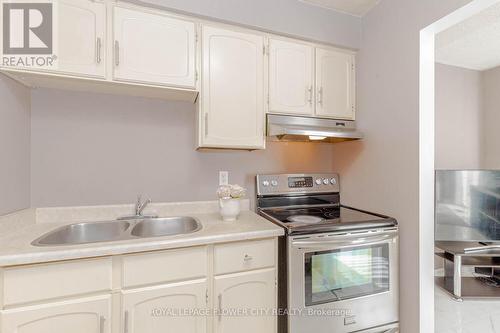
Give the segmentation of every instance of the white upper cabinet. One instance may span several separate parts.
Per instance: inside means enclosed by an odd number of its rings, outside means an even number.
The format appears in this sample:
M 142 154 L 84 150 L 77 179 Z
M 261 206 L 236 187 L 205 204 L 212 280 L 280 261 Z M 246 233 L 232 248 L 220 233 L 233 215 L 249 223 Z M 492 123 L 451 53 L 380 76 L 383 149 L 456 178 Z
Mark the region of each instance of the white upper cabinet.
M 314 115 L 314 72 L 313 67 L 314 63 L 313 54 L 314 48 L 310 45 L 271 38 L 269 42 L 269 112 L 274 113 L 281 113 L 305 115 Z
M 95 0 L 58 0 L 56 8 L 57 35 L 54 40 L 55 52 L 58 60 L 54 68 L 35 68 L 0 65 L 0 70 L 29 87 L 42 87 L 141 96 L 198 103 L 197 148 L 264 149 L 266 140 L 265 125 L 266 112 L 324 118 L 355 120 L 355 56 L 354 52 L 223 24 L 212 23 L 199 19 L 119 1 Z
M 61 0 L 57 2 L 58 14 L 58 34 L 57 47 L 58 67 L 56 71 L 69 74 L 78 74 L 95 77 L 104 78 L 106 72 L 105 65 L 106 43 L 106 9 L 104 4 L 98 1 L 76 0 Z
M 191 21 L 174 18 L 160 12 L 155 13 L 120 7 L 114 7 L 114 33 L 113 58 L 114 67 L 113 76 L 115 80 L 191 88 L 195 88 L 196 72 L 195 57 L 196 43 L 196 24 Z
M 322 117 L 328 117 L 351 120 L 355 119 L 355 75 L 354 64 L 355 58 L 353 54 L 326 49 L 316 48 L 316 115 Z
M 199 147 L 210 148 L 259 149 L 265 148 L 265 133 L 264 128 L 265 120 L 264 85 L 264 37 L 257 34 L 208 26 L 203 26 L 202 41 L 202 82 L 200 120 Z

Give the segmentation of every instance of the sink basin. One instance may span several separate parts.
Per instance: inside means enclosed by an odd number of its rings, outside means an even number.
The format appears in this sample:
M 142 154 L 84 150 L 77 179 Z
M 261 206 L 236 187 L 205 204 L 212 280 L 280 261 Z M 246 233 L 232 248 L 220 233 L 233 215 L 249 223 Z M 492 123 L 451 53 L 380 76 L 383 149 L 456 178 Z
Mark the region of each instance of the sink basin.
M 168 217 L 164 218 L 146 218 L 130 220 L 122 220 L 99 222 L 78 223 L 61 227 L 49 232 L 32 242 L 33 246 L 51 246 L 74 245 L 101 242 L 106 242 L 133 239 L 154 237 L 169 236 L 192 233 L 200 230 L 202 227 L 198 220 L 191 217 Z
M 166 218 L 158 218 L 146 219 L 139 222 L 134 226 L 131 232 L 132 235 L 138 237 L 156 237 L 192 233 L 201 229 L 201 225 L 198 221 L 191 217 L 168 217 Z
M 80 244 L 118 240 L 122 238 L 123 234 L 129 227 L 130 223 L 126 221 L 112 221 L 110 222 L 99 222 L 81 223 L 64 226 L 48 233 L 37 239 L 32 244 L 36 246 L 53 245 L 65 245 Z

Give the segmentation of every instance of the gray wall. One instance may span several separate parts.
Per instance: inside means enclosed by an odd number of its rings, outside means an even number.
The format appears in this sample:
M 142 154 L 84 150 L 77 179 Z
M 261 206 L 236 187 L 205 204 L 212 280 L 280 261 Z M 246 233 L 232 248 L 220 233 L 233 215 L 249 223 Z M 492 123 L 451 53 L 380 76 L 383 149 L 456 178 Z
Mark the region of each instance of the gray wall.
M 363 19 L 362 42 L 357 60 L 358 68 L 358 106 L 357 117 L 360 127 L 365 131 L 366 137 L 362 142 L 356 142 L 335 146 L 334 151 L 334 168 L 341 174 L 344 203 L 388 214 L 397 218 L 400 224 L 400 276 L 401 292 L 400 303 L 401 331 L 405 333 L 419 332 L 419 316 L 420 306 L 426 307 L 426 304 L 420 304 L 419 283 L 419 172 L 419 31 L 469 1 L 465 0 L 384 0 Z
M 30 162 L 30 99 L 29 90 L 1 74 L 0 75 L 0 155 L 1 159 L 0 164 L 0 215 L 30 207 L 30 174 L 29 170 Z
M 249 198 L 254 197 L 254 175 L 259 173 L 302 172 L 332 172 L 332 148 L 329 144 L 268 143 L 268 149 L 261 151 L 217 151 L 195 152 L 195 108 L 193 104 L 168 102 L 142 98 L 39 89 L 32 92 L 32 157 L 31 161 L 32 183 L 32 207 L 128 203 L 134 201 L 136 194 L 142 193 L 157 201 L 214 200 L 219 170 L 230 171 L 230 182 L 240 184 L 249 188 Z
M 296 0 L 180 0 L 146 0 L 142 2 L 186 12 L 250 26 L 286 34 L 323 41 L 345 47 L 358 48 L 361 42 L 361 18 L 342 14 L 319 7 L 308 5 Z
M 500 122 L 500 113 L 499 109 L 500 101 L 500 67 L 484 71 L 477 71 L 439 64 L 436 64 L 436 127 L 435 131 L 436 137 L 436 169 L 500 169 L 500 132 L 497 127 Z
M 435 91 L 435 169 L 481 169 L 482 133 L 482 73 L 478 71 L 440 64 L 436 64 Z
M 500 67 L 482 72 L 483 98 L 483 124 L 482 129 L 483 133 L 482 142 L 482 167 L 489 169 L 500 169 L 500 131 L 499 127 L 500 121 Z

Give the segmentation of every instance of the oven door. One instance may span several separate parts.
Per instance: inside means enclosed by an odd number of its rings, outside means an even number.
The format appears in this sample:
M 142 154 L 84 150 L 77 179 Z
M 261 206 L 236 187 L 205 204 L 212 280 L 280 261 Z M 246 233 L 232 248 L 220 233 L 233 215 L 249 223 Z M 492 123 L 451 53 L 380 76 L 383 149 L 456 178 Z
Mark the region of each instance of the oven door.
M 351 234 L 324 234 L 290 237 L 288 241 L 289 268 L 288 273 L 288 306 L 289 314 L 288 321 L 289 333 L 303 333 L 311 330 L 317 333 L 348 332 L 363 330 L 396 322 L 398 321 L 398 278 L 397 274 L 398 258 L 397 229 Z

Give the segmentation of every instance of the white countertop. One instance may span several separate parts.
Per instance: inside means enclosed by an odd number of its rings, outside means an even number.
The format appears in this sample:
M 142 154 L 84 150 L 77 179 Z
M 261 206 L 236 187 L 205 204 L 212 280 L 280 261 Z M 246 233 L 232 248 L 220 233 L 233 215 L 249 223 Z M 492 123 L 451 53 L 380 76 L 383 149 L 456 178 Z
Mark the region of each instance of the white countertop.
M 47 246 L 39 247 L 31 245 L 31 242 L 44 234 L 61 226 L 76 222 L 66 218 L 64 222 L 47 223 L 47 212 L 35 212 L 28 210 L 16 216 L 12 216 L 9 220 L 0 221 L 0 266 L 8 266 L 39 263 L 55 261 L 66 260 L 140 252 L 210 244 L 281 236 L 284 232 L 282 228 L 277 226 L 253 212 L 248 210 L 242 212 L 238 220 L 233 222 L 223 222 L 218 213 L 213 211 L 213 204 L 210 212 L 203 213 L 185 214 L 190 209 L 184 205 L 182 209 L 184 214 L 197 218 L 202 223 L 202 230 L 191 234 L 162 237 L 144 238 L 110 242 L 105 242 L 67 246 Z M 169 214 L 157 214 L 162 217 L 178 215 L 175 209 L 166 210 L 164 205 L 160 212 Z M 22 221 L 28 219 L 32 215 L 35 219 L 37 215 L 43 216 L 43 224 L 36 220 L 32 223 Z M 87 220 L 79 214 L 79 221 Z M 71 208 L 73 214 L 76 208 Z M 199 210 L 200 204 L 194 211 Z

